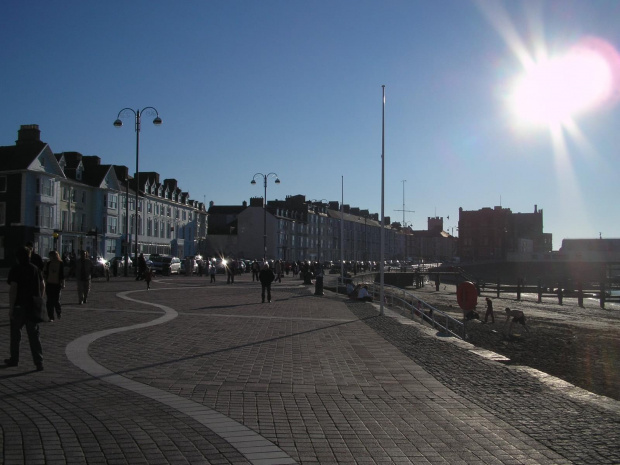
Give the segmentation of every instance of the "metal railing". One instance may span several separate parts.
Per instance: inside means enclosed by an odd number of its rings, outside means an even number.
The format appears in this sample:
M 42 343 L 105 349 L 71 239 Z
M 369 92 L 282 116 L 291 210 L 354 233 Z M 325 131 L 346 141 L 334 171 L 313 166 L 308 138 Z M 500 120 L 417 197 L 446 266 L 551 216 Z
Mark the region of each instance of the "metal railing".
M 463 321 L 438 309 L 410 292 L 404 289 L 389 285 L 384 285 L 385 304 L 400 307 L 409 311 L 411 319 L 415 321 L 416 317 L 429 324 L 434 328 L 458 338 L 465 340 L 467 339 L 466 325 Z M 352 281 L 355 285 L 360 284 L 368 286 L 369 293 L 377 300 L 380 294 L 380 284 L 375 281 L 375 277 L 376 273 L 367 273 L 345 278 Z M 334 287 L 338 292 L 347 286 L 339 276 L 329 277 L 329 283 L 325 283 L 325 287 Z

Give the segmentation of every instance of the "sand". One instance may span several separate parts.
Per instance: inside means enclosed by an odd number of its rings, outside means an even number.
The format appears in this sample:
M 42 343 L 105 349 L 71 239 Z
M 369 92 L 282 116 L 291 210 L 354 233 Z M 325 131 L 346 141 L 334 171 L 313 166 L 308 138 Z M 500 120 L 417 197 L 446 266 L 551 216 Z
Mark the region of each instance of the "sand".
M 522 294 L 520 302 L 516 300 L 516 294 L 504 294 L 498 299 L 495 292 L 483 292 L 478 301 L 477 310 L 482 320 L 486 311 L 485 296 L 493 300 L 495 324 L 472 320 L 467 322 L 468 342 L 508 357 L 510 364 L 528 366 L 552 375 L 593 393 L 620 400 L 620 303 L 607 303 L 604 310 L 600 308 L 598 300 L 586 299 L 583 308 L 578 307 L 577 299 L 565 298 L 560 306 L 556 298 L 543 298 L 543 303 L 537 303 L 537 294 Z M 456 286 L 441 284 L 438 292 L 432 282 L 419 289 L 408 289 L 412 293 L 434 307 L 462 319 L 462 313 L 456 301 Z M 519 324 L 514 324 L 511 335 L 507 334 L 506 316 L 504 311 L 506 307 L 523 311 L 530 330 L 529 336 Z

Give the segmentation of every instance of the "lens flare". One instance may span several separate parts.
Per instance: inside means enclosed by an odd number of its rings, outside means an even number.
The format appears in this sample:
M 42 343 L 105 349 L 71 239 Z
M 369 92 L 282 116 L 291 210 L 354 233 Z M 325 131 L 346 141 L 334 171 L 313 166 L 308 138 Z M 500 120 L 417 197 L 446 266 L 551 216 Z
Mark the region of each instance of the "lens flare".
M 620 70 L 620 57 L 610 45 L 599 39 L 589 38 L 575 45 L 564 55 L 530 64 L 522 76 L 516 80 L 511 98 L 512 109 L 518 118 L 526 122 L 551 126 L 566 125 L 574 117 L 595 109 L 604 104 L 617 101 Z

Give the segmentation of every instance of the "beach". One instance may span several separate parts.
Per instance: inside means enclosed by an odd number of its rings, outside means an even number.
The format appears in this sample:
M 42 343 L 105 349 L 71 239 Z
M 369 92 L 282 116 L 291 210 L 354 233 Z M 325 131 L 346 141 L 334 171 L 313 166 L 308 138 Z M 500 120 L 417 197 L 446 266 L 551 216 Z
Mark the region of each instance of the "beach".
M 585 299 L 583 308 L 579 307 L 576 298 L 564 298 L 563 305 L 559 305 L 557 298 L 543 298 L 543 302 L 537 303 L 537 294 L 522 294 L 520 302 L 516 300 L 516 294 L 503 294 L 498 299 L 495 293 L 482 291 L 476 310 L 483 321 L 486 310 L 485 298 L 489 297 L 493 301 L 495 324 L 485 323 L 478 320 L 467 321 L 467 341 L 476 346 L 498 353 L 510 359 L 506 363 L 531 367 L 556 377 L 592 393 L 620 400 L 620 304 L 607 302 L 605 310 L 600 308 L 598 300 Z M 422 300 L 454 317 L 462 318 L 462 313 L 456 301 L 456 285 L 441 284 L 438 292 L 431 282 L 420 289 L 407 289 Z M 524 312 L 530 333 L 525 332 L 521 325 L 514 323 L 511 336 L 507 334 L 508 328 L 505 311 L 506 307 Z

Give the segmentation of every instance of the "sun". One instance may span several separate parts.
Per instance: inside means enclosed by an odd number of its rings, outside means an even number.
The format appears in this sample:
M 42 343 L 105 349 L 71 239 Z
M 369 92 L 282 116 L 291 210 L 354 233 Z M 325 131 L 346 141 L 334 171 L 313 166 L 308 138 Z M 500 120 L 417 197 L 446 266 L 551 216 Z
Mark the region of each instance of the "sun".
M 519 120 L 538 125 L 555 126 L 569 124 L 574 117 L 596 108 L 607 101 L 612 96 L 614 88 L 614 74 L 610 64 L 604 55 L 594 48 L 579 43 L 570 49 L 565 55 L 540 61 L 530 64 L 522 75 L 515 80 L 510 100 L 512 110 Z

